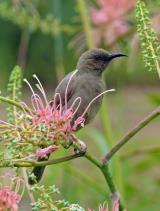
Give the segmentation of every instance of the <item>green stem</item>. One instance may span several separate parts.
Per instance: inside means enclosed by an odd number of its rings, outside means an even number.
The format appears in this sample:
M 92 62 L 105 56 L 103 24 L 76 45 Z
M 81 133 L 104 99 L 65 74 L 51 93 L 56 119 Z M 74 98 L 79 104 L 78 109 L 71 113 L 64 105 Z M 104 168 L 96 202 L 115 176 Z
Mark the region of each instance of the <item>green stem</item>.
M 110 191 L 112 194 L 113 195 L 117 195 L 117 198 L 118 196 L 119 198 L 118 193 L 116 189 L 116 187 L 113 181 L 109 168 L 108 164 L 103 164 L 101 168 L 101 172 L 102 172 L 107 183 L 110 189 Z M 121 201 L 120 200 L 119 211 L 123 211 L 124 209 L 124 208 Z
M 76 153 L 78 154 L 74 154 L 60 158 L 44 161 L 39 161 L 23 159 L 9 160 L 10 159 L 6 160 L 1 160 L 0 167 L 0 168 L 7 167 L 27 167 L 44 166 L 51 165 L 64 162 L 77 158 L 83 156 L 83 154 L 81 153 Z
M 27 112 L 29 112 L 29 109 L 27 107 L 23 106 L 19 103 L 13 100 L 6 97 L 0 96 L 0 101 L 7 103 L 11 105 L 15 106 L 24 111 L 25 110 Z
M 142 120 L 132 129 L 115 145 L 111 149 L 104 157 L 103 160 L 104 163 L 108 162 L 115 154 L 116 153 L 129 141 L 130 141 L 133 136 L 134 136 L 142 129 L 147 125 L 154 119 L 158 116 L 160 115 L 160 107 L 159 107 L 156 109 L 150 114 Z
M 89 152 L 86 152 L 85 157 L 91 162 L 99 168 L 103 167 L 102 166 L 102 164 L 96 157 L 92 156 Z
M 111 193 L 116 193 L 116 188 L 113 182 L 109 169 L 108 165 L 102 165 L 101 168 L 100 168 L 105 178 L 106 182 L 107 182 L 110 189 Z
M 154 58 L 153 61 L 157 70 L 159 78 L 160 78 L 160 65 L 158 60 L 157 57 L 157 55 L 159 59 L 159 54 L 158 56 L 156 50 L 158 49 L 154 49 L 157 47 L 154 48 L 153 44 L 154 45 L 153 39 L 151 42 L 151 36 L 150 38 L 151 34 L 149 33 L 147 33 L 148 23 L 150 26 L 150 22 L 147 22 L 146 20 L 146 16 L 145 16 L 146 14 L 144 12 L 143 7 L 147 7 L 146 6 L 144 2 L 141 2 L 139 1 L 140 6 L 139 6 L 141 17 L 142 25 L 143 23 L 141 30 L 143 30 L 143 34 L 144 33 L 148 48 L 150 48 L 150 52 L 151 52 L 150 58 Z M 157 36 L 156 38 L 155 31 L 153 35 L 152 33 L 153 38 L 155 35 L 155 39 L 157 39 Z M 146 9 L 147 11 L 147 8 Z M 152 32 L 152 29 L 151 30 Z
M 108 165 L 109 164 L 103 164 L 103 162 L 101 162 L 95 157 L 91 155 L 91 154 L 87 152 L 85 155 L 86 158 L 91 162 L 98 167 L 104 176 L 104 177 L 109 188 L 111 193 L 113 194 L 117 194 L 118 192 L 116 188 L 116 186 L 113 181 Z M 123 206 L 120 200 L 120 211 L 123 211 Z
M 98 160 L 95 156 L 91 155 L 89 152 L 86 152 L 84 156 L 85 156 L 86 160 L 87 159 L 96 166 L 98 167 L 104 176 L 111 193 L 113 194 L 117 194 L 118 192 L 111 176 L 110 170 L 109 169 L 108 164 L 103 163 L 103 162 Z M 73 136 L 73 138 L 75 142 L 73 143 L 73 147 L 78 150 L 80 151 L 81 150 L 81 146 L 78 144 L 76 143 L 80 143 L 83 142 L 77 139 L 77 141 L 75 136 Z M 124 210 L 123 209 L 123 207 L 120 200 L 120 211 Z
M 100 113 L 100 119 L 102 124 L 103 132 L 105 136 L 106 141 L 110 149 L 115 143 L 115 138 L 113 134 L 110 118 L 109 113 L 110 115 L 109 111 L 107 99 L 106 95 L 103 100 L 103 101 L 99 115 Z M 122 170 L 120 158 L 118 156 L 113 160 L 112 161 L 112 166 L 113 172 L 115 176 L 115 181 L 121 194 L 124 192 L 123 187 L 122 175 L 121 168 Z

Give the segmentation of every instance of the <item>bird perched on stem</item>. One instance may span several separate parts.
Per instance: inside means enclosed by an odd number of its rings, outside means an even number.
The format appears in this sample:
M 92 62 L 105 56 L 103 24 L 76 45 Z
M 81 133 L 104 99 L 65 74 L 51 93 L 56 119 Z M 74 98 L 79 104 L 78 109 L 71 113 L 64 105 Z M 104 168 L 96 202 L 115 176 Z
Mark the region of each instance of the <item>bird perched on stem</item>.
M 83 116 L 85 120 L 84 125 L 88 124 L 96 115 L 100 107 L 102 100 L 103 96 L 101 95 L 105 88 L 104 83 L 102 79 L 102 74 L 110 62 L 114 58 L 126 56 L 126 55 L 119 53 L 109 53 L 103 49 L 95 48 L 89 50 L 82 54 L 78 61 L 76 69 L 78 70 L 73 77 L 73 72 L 69 73 L 60 83 L 55 90 L 55 94 L 58 93 L 61 97 L 61 102 L 58 101 L 60 100 L 58 97 L 56 102 L 57 106 L 61 103 L 63 110 L 72 107 L 72 109 L 76 111 L 72 120 L 74 122 L 78 117 Z M 32 172 L 36 176 L 36 180 L 38 183 L 41 178 L 45 168 L 45 166 L 34 167 Z M 78 104 L 74 103 L 76 99 L 80 99 L 81 101 L 79 104 L 77 100 Z M 33 184 L 36 182 L 29 178 L 29 183 Z M 39 159 L 39 161 L 45 160 L 49 158 L 49 154 L 47 158 Z M 73 80 L 70 82 L 69 84 L 69 80 Z

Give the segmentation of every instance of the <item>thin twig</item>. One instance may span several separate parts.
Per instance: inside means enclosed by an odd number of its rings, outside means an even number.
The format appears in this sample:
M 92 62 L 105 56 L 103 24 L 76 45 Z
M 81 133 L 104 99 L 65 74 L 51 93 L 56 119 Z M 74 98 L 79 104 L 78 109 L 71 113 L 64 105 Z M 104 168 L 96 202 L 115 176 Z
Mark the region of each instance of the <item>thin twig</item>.
M 44 161 L 36 161 L 31 159 L 29 160 L 25 159 L 27 160 L 18 159 L 14 160 L 1 160 L 0 167 L 0 168 L 7 167 L 27 167 L 44 166 L 60 163 L 65 162 L 85 155 L 80 152 L 80 153 L 70 155 L 60 158 Z
M 17 107 L 22 110 L 26 110 L 24 111 L 29 112 L 29 109 L 27 107 L 23 106 L 19 103 L 13 100 L 6 97 L 0 96 L 0 101 L 4 102 Z
M 88 152 L 86 152 L 84 156 L 87 159 L 92 163 L 99 168 L 103 175 L 109 188 L 111 193 L 112 193 L 112 195 L 116 194 L 116 196 L 118 192 L 115 184 L 112 178 L 112 176 L 110 172 L 109 167 L 107 163 L 104 163 L 100 161 L 94 156 L 92 155 Z M 74 148 L 79 149 L 77 150 L 81 150 L 81 147 L 79 145 L 75 144 L 74 143 Z M 121 200 L 120 201 L 120 211 L 123 211 L 123 206 Z
M 111 149 L 103 159 L 101 163 L 98 159 L 87 152 L 86 153 L 82 152 L 81 151 L 82 146 L 78 146 L 77 144 L 74 144 L 74 148 L 75 147 L 81 152 L 76 154 L 70 155 L 65 157 L 52 160 L 38 162 L 33 160 L 20 160 L 22 161 L 16 160 L 7 160 L 1 161 L 0 166 L 1 167 L 10 167 L 8 166 L 14 167 L 12 166 L 21 167 L 41 166 L 56 164 L 71 160 L 84 155 L 87 159 L 99 168 L 103 174 L 107 183 L 112 194 L 116 194 L 117 190 L 110 173 L 109 168 L 107 162 L 108 161 L 112 158 L 114 154 L 118 151 L 135 135 L 155 118 L 160 115 L 160 107 L 159 107 L 141 121 L 131 130 Z M 19 107 L 19 104 L 17 104 L 5 98 L 2 100 L 5 101 L 9 103 Z M 120 201 L 120 211 L 124 210 Z
M 26 172 L 26 168 L 23 167 L 22 170 L 23 175 L 25 183 L 25 187 L 26 186 L 29 197 L 32 203 L 35 203 L 34 195 L 33 194 L 30 190 L 30 187 L 28 183 L 28 177 Z
M 159 107 L 156 109 L 150 114 L 142 120 L 132 129 L 116 144 L 112 147 L 110 151 L 102 158 L 103 163 L 107 163 L 115 154 L 116 153 L 129 141 L 130 141 L 133 136 L 134 136 L 142 129 L 147 125 L 153 120 L 160 115 L 160 107 Z

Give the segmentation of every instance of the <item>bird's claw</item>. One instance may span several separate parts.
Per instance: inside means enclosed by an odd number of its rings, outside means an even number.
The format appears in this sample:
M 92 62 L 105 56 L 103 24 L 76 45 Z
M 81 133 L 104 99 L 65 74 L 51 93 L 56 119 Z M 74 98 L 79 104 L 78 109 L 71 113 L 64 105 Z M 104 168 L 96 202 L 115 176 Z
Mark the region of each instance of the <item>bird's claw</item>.
M 63 142 L 63 144 L 62 144 L 65 149 L 71 148 L 70 147 L 73 143 L 74 142 L 70 139 L 68 139 L 67 142 Z
M 86 151 L 87 151 L 87 147 L 85 143 L 82 141 L 78 139 L 77 139 L 76 143 L 79 147 L 80 145 L 80 149 L 78 149 L 74 148 L 74 150 L 75 154 L 79 154 L 79 153 L 83 155 L 85 155 Z

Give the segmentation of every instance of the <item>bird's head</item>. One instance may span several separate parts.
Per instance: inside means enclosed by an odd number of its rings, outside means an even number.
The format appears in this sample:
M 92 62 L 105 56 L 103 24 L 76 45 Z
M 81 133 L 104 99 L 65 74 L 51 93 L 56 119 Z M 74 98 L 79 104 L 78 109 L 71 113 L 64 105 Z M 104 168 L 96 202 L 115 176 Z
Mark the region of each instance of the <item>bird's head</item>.
M 77 64 L 77 68 L 80 72 L 93 71 L 99 75 L 103 72 L 111 60 L 118 57 L 126 56 L 126 55 L 119 53 L 109 53 L 103 49 L 98 48 L 94 48 L 92 49 L 91 49 L 82 54 Z

